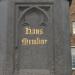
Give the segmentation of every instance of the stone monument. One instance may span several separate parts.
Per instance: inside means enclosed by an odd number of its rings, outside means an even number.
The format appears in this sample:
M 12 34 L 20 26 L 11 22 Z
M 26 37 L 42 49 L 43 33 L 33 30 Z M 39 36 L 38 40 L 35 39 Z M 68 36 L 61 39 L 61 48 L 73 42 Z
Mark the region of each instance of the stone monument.
M 69 4 L 68 0 L 1 0 L 0 3 L 0 75 L 71 75 L 71 55 L 69 37 Z

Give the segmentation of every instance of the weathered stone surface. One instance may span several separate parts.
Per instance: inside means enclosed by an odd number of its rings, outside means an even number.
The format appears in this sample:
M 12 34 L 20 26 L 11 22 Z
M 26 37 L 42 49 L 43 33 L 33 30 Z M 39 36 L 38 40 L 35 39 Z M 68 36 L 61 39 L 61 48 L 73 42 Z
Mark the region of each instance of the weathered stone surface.
M 67 0 L 15 0 L 11 1 L 7 0 L 9 1 L 1 1 L 0 4 L 0 24 L 0 37 L 1 35 L 0 44 L 0 63 L 1 67 L 0 68 L 1 70 L 0 75 L 71 75 L 71 56 L 69 38 L 69 13 L 68 15 L 69 3 L 68 4 Z M 40 38 L 47 39 L 48 41 L 48 43 L 44 45 L 32 45 L 22 46 L 21 42 L 20 42 L 22 38 L 34 39 L 38 37 Z M 25 26 L 26 24 L 26 27 L 37 28 L 43 28 L 44 30 L 44 34 L 42 35 L 28 35 L 24 34 L 23 29 Z M 27 25 L 28 23 L 29 25 L 29 26 Z
M 8 15 L 7 10 L 7 3 L 5 2 L 0 2 L 0 75 L 3 75 L 4 70 L 6 62 L 6 55 L 7 51 L 6 53 L 7 49 L 7 37 L 6 39 L 7 35 L 7 21 L 8 23 L 7 17 L 7 13 Z

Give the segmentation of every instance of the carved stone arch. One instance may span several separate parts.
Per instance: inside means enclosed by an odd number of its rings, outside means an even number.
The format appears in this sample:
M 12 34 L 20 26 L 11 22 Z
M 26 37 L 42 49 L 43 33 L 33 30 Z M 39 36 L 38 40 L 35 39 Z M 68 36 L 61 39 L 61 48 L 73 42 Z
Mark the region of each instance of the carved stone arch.
M 20 6 L 22 5 L 17 6 L 18 11 L 17 9 L 16 13 L 17 11 L 19 15 L 18 14 L 16 21 L 17 19 L 16 27 L 16 31 L 15 35 L 16 33 L 15 39 L 16 37 L 16 44 L 17 48 L 15 52 L 15 64 L 14 69 L 15 67 L 15 73 L 16 71 L 21 73 L 23 74 L 18 74 L 20 75 L 24 75 L 23 73 L 26 72 L 27 74 L 26 70 L 28 69 L 32 70 L 36 69 L 36 71 L 39 69 L 44 70 L 44 69 L 48 71 L 49 72 L 46 74 L 51 75 L 49 74 L 48 73 L 50 73 L 52 65 L 51 63 L 51 66 L 49 64 L 48 57 L 49 57 L 52 56 L 53 58 L 53 55 L 51 55 L 52 53 L 50 55 L 46 53 L 50 53 L 49 51 L 51 50 L 48 48 L 48 44 L 44 45 L 32 45 L 22 46 L 21 41 L 24 38 L 32 39 L 34 40 L 38 38 L 45 40 L 43 39 L 49 39 L 50 43 L 49 41 L 50 44 L 51 42 L 51 46 L 49 46 L 51 49 L 52 45 L 52 39 L 49 35 L 50 34 L 52 34 L 53 29 L 51 28 L 52 24 L 52 15 L 51 10 L 52 12 L 52 7 L 50 5 L 46 5 L 45 3 L 45 5 L 41 4 L 42 5 L 38 4 L 37 5 L 33 4 L 35 5 L 31 5 L 31 7 L 26 7 L 30 5 L 24 5 Z M 30 35 L 29 34 L 27 35 L 24 33 L 27 31 L 23 31 L 27 29 L 25 28 L 29 28 L 30 26 L 30 29 L 38 29 L 36 30 L 40 29 L 38 30 L 42 29 L 43 31 L 42 30 L 43 34 L 41 35 L 35 35 L 37 34 L 33 35 L 34 34 Z M 38 70 L 37 75 L 39 74 L 39 75 L 41 74 Z M 25 72 L 20 72 L 23 70 Z M 53 61 L 51 62 L 50 60 L 50 63 L 54 62 Z M 37 73 L 35 72 L 33 71 L 33 73 Z M 38 55 L 37 53 L 38 50 Z M 40 56 L 41 58 L 38 57 Z M 20 15 L 19 13 L 20 11 Z M 41 17 L 41 21 L 40 19 Z M 33 48 L 34 46 L 34 50 Z M 43 46 L 43 50 L 42 48 Z M 42 51 L 42 55 L 41 53 Z M 30 73 L 29 75 L 31 75 Z M 50 39 L 51 38 L 51 41 Z M 36 63 L 33 63 L 34 62 Z M 32 74 L 32 71 L 31 72 Z
M 18 20 L 18 23 L 21 24 L 21 21 L 24 19 L 25 16 L 27 16 L 28 17 L 29 15 L 32 14 L 33 12 L 31 11 L 36 10 L 36 11 L 34 11 L 35 13 L 38 13 L 37 15 L 40 17 L 38 14 L 40 14 L 41 15 L 42 14 L 43 15 L 43 21 L 40 24 L 43 24 L 44 21 L 45 23 L 48 22 L 48 19 L 49 19 L 47 12 L 41 8 L 39 7 L 36 7 L 34 6 L 34 7 L 31 7 L 24 10 L 23 13 L 20 16 Z M 25 22 L 25 24 L 29 25 Z M 29 14 L 27 15 L 27 14 Z M 36 20 L 34 19 L 34 20 Z M 38 12 L 39 12 L 39 13 Z M 41 13 L 40 12 L 41 12 Z M 39 19 L 40 19 L 40 18 Z

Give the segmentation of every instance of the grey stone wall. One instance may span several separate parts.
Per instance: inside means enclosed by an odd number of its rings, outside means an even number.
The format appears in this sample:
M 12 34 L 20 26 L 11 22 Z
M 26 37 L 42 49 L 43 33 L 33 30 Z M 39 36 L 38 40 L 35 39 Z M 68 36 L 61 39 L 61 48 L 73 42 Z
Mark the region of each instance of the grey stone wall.
M 69 31 L 69 2 L 68 4 L 67 0 L 54 0 L 56 1 L 52 0 L 17 0 L 15 1 L 0 1 L 0 75 L 25 75 L 23 74 L 32 75 L 36 74 L 43 75 L 41 74 L 54 75 L 71 75 L 71 55 L 70 48 L 70 44 L 69 40 L 70 42 L 69 36 L 70 38 Z M 27 51 L 27 49 L 32 51 L 31 53 L 33 54 L 34 51 L 35 53 L 34 52 L 35 57 L 35 58 L 39 58 L 39 60 L 41 63 L 38 64 L 36 61 L 34 61 L 30 60 L 33 58 L 33 60 L 34 60 L 34 56 L 32 55 L 30 56 L 32 56 L 31 58 L 28 54 L 28 60 L 26 57 L 24 58 L 24 54 L 22 59 L 26 59 L 26 60 L 31 62 L 32 61 L 32 63 L 33 64 L 29 66 L 35 65 L 33 67 L 29 68 L 28 67 L 28 66 L 24 68 L 22 67 L 24 63 L 24 62 L 26 62 L 27 61 L 22 62 L 23 64 L 20 65 L 22 69 L 21 69 L 19 73 L 15 72 L 19 69 L 16 69 L 16 65 L 17 67 L 19 66 L 18 62 L 19 58 L 17 61 L 18 55 L 17 57 L 16 53 L 20 53 L 19 50 L 20 49 L 21 51 L 21 48 L 17 49 L 16 45 L 18 45 L 15 42 L 15 36 L 16 36 L 15 32 L 16 28 L 15 29 L 16 21 L 14 20 L 17 20 L 18 16 L 15 10 L 16 10 L 17 6 L 16 8 L 15 3 L 20 5 L 24 5 L 24 2 L 28 4 L 28 2 L 30 6 L 30 3 L 33 7 L 33 4 L 42 5 L 46 4 L 50 4 L 50 9 L 49 14 L 50 19 L 48 20 L 50 20 L 48 28 L 49 32 L 48 33 L 49 36 L 48 37 L 49 42 L 48 46 L 43 46 L 39 48 L 36 47 L 24 48 L 26 53 L 27 52 L 26 49 Z M 43 62 L 40 60 L 39 56 L 43 56 L 46 55 L 46 56 L 45 60 L 46 62 L 47 63 Z M 47 51 L 49 52 L 48 55 L 44 52 L 43 51 L 44 49 L 45 51 L 47 47 Z M 36 54 L 37 50 L 42 50 L 40 51 L 38 52 L 40 53 L 38 55 L 37 52 Z M 46 65 L 42 67 L 44 68 L 41 68 L 40 66 L 45 65 L 44 64 L 45 63 L 45 64 Z M 43 61 L 44 56 L 43 58 L 41 58 Z M 48 61 L 48 62 L 46 61 L 47 59 Z M 23 53 L 22 51 L 21 53 Z M 40 52 L 42 52 L 41 54 Z M 38 68 L 36 67 L 40 67 Z M 34 50 L 35 48 L 35 51 Z M 22 54 L 21 55 L 22 57 Z

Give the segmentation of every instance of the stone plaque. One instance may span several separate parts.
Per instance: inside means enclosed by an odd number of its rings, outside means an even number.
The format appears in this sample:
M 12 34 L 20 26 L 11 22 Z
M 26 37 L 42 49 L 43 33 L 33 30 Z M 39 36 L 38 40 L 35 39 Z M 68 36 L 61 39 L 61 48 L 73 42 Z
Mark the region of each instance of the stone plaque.
M 53 29 L 52 20 L 52 14 L 53 10 L 52 12 L 53 7 L 52 9 L 52 4 L 48 3 L 42 4 L 42 3 L 40 4 L 36 3 L 38 4 L 32 3 L 34 4 L 29 3 L 27 4 L 16 4 L 16 19 L 15 36 L 16 34 L 15 39 L 15 44 L 16 48 L 15 55 L 15 70 L 20 71 L 20 69 L 22 74 L 19 75 L 26 75 L 22 73 L 22 70 L 26 72 L 27 70 L 24 69 L 30 69 L 33 71 L 28 73 L 31 73 L 28 75 L 32 75 L 30 74 L 34 75 L 35 73 L 41 75 L 41 74 L 40 70 L 37 71 L 37 69 L 41 69 L 41 70 L 44 69 L 51 71 L 52 71 L 52 66 L 54 66 L 49 64 L 53 64 L 53 47 L 52 49 L 53 43 L 53 31 L 52 27 Z M 45 73 L 42 74 L 45 74 L 46 75 L 47 74 L 47 72 L 46 70 L 46 74 Z M 36 68 L 36 73 L 35 71 Z M 32 70 L 33 69 L 35 70 Z M 49 72 L 48 74 L 49 75 Z

